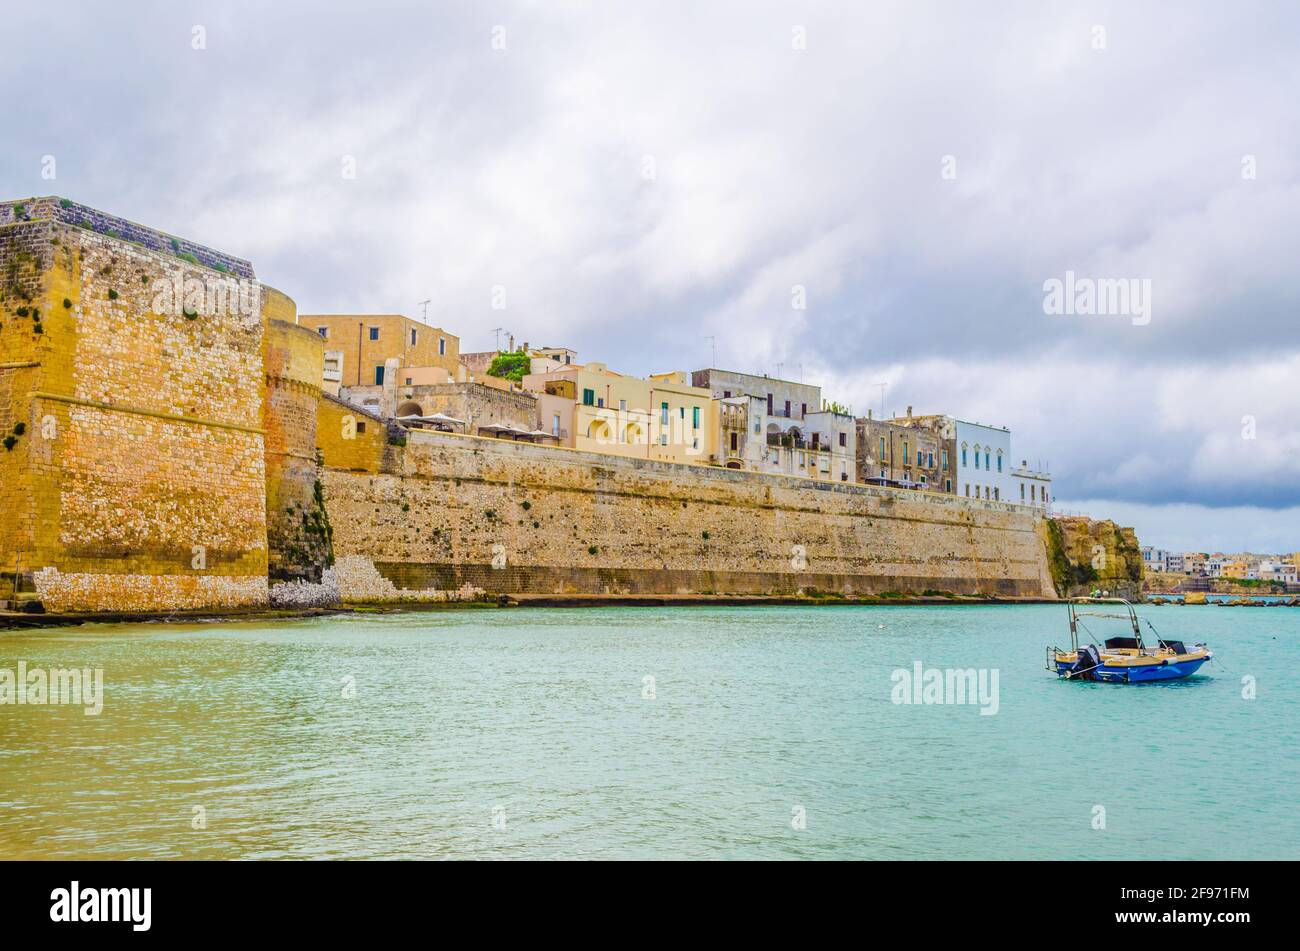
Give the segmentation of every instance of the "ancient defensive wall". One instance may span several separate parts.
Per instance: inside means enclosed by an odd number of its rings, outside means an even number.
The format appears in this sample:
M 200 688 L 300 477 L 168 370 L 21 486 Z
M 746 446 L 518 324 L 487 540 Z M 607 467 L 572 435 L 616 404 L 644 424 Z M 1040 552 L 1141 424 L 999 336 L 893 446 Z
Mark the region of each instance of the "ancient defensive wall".
M 0 203 L 0 600 L 57 612 L 161 612 L 366 601 L 441 600 L 500 595 L 818 595 L 951 594 L 1035 599 L 1140 581 L 1141 567 L 1133 532 L 1103 521 L 1043 519 L 1037 511 L 1014 504 L 634 459 L 454 434 L 403 432 L 383 418 L 321 393 L 324 341 L 296 322 L 294 301 L 257 281 L 248 261 L 55 197 Z
M 0 428 L 8 437 L 1 455 L 0 584 L 36 598 L 50 611 L 167 610 L 265 604 L 268 590 L 267 469 L 264 447 L 264 319 L 250 265 L 238 259 L 57 198 L 0 204 Z M 231 291 L 213 314 L 203 288 Z
M 666 594 L 760 595 L 926 593 L 1055 598 L 1043 521 L 1030 509 L 1005 503 L 642 460 L 467 436 L 416 431 L 402 448 L 385 450 L 373 439 L 368 454 L 352 449 L 350 466 L 333 466 L 334 451 L 325 450 L 324 496 L 339 562 L 368 558 L 384 581 L 405 594 L 472 587 L 491 593 L 629 595 Z M 341 422 L 333 418 L 320 426 L 324 436 Z

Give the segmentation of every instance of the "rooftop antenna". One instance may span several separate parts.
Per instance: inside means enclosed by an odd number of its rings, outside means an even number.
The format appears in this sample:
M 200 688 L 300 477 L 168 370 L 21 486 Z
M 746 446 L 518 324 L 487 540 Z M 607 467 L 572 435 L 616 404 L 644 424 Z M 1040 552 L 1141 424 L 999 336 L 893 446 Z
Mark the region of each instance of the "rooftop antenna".
M 781 375 L 784 362 L 779 362 L 775 364 L 776 368 L 776 378 L 781 380 Z
M 887 382 L 879 382 L 872 385 L 878 386 L 881 391 L 881 416 L 882 420 L 886 418 L 885 409 L 885 390 L 887 386 Z
M 431 299 L 426 299 L 418 303 L 422 308 L 422 321 L 426 324 L 428 323 L 427 316 L 428 306 L 431 302 Z
M 492 328 L 491 332 L 493 332 L 495 336 L 495 348 L 498 353 L 500 350 L 500 335 L 505 328 L 499 327 L 495 328 Z
M 711 367 L 717 368 L 716 349 L 716 336 L 710 335 L 705 335 L 702 339 L 707 339 L 711 341 L 712 349 L 712 360 Z

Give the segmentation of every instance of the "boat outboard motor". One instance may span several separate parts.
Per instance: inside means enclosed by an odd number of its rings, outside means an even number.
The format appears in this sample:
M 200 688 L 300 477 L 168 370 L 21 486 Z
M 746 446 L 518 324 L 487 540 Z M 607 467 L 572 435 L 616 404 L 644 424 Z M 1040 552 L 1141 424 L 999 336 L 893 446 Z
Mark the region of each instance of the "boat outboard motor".
M 1101 665 L 1100 653 L 1095 645 L 1087 645 L 1079 648 L 1076 661 L 1070 671 L 1071 679 L 1095 680 L 1095 669 Z

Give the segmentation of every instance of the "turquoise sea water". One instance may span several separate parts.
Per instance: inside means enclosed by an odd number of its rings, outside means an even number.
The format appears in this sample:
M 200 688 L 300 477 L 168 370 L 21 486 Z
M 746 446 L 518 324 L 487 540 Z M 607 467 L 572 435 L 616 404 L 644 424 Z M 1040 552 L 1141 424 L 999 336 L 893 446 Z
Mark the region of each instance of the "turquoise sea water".
M 73 707 L 0 706 L 0 857 L 316 858 L 463 857 L 507 858 L 1296 858 L 1300 853 L 1298 734 L 1300 730 L 1300 610 L 1185 607 L 1142 608 L 1166 637 L 1209 642 L 1219 657 L 1192 680 L 1136 687 L 1061 682 L 1043 669 L 1045 645 L 1067 641 L 1064 607 L 1039 606 L 727 607 L 451 611 L 240 624 L 93 626 L 0 634 L 0 667 L 102 667 L 105 680 L 104 712 L 94 718 Z M 891 702 L 891 672 L 924 667 L 998 670 L 998 712 L 982 716 L 978 705 L 904 705 Z M 1256 699 L 1241 697 L 1246 674 L 1257 678 Z M 1105 829 L 1093 829 L 1098 806 L 1105 809 Z M 807 828 L 791 827 L 801 809 Z

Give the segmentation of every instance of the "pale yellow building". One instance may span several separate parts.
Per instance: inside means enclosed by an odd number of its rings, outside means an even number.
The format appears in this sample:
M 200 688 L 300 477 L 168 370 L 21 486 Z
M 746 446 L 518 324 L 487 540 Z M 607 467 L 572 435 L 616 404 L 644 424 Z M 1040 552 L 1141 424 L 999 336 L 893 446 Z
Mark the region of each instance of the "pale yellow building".
M 689 385 L 683 372 L 655 374 L 645 379 L 618 373 L 600 363 L 571 364 L 545 373 L 534 373 L 523 377 L 524 388 L 548 398 L 539 400 L 538 428 L 558 436 L 560 445 L 578 449 L 682 463 L 707 464 L 716 451 L 717 415 L 708 390 Z

